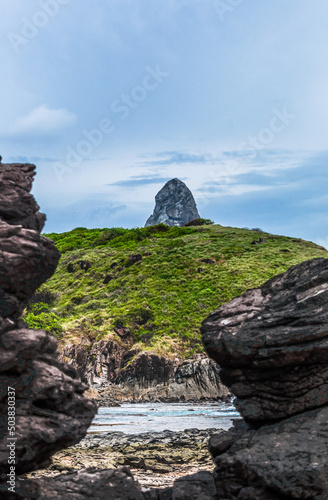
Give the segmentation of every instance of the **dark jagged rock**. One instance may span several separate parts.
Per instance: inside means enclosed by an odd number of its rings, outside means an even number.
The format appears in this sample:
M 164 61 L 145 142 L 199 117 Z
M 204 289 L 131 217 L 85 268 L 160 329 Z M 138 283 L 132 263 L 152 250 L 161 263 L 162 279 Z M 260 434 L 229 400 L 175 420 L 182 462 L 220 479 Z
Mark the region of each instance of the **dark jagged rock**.
M 257 421 L 281 419 L 328 403 L 328 259 L 314 259 L 290 268 L 286 273 L 276 276 L 259 288 L 250 290 L 214 311 L 203 323 L 202 328 L 204 345 L 209 355 L 218 362 L 222 368 L 221 375 L 222 380 L 238 398 L 236 404 L 238 409 L 247 420 Z
M 21 481 L 17 488 L 17 496 L 0 497 L 6 500 L 25 500 L 28 498 L 35 500 L 97 500 L 144 500 L 144 497 L 138 485 L 136 484 L 130 471 L 126 466 L 118 469 L 108 470 L 84 469 L 77 472 L 73 472 L 52 477 L 42 477 L 37 479 Z
M 219 367 L 212 361 L 207 358 L 201 357 L 184 361 L 177 359 L 169 359 L 152 353 L 126 349 L 115 342 L 102 340 L 89 349 L 83 344 L 66 346 L 63 350 L 63 358 L 69 361 L 77 371 L 83 382 L 102 389 L 98 403 L 106 405 L 109 397 L 112 400 L 135 400 L 152 401 L 160 399 L 171 400 L 180 400 L 215 399 L 220 396 L 228 396 L 229 392 L 225 386 L 221 383 Z M 129 332 L 120 329 L 120 336 L 128 336 Z M 104 398 L 104 403 L 100 402 Z
M 145 227 L 162 223 L 172 226 L 182 226 L 191 220 L 200 218 L 193 195 L 185 183 L 176 178 L 166 183 L 162 189 L 157 194 L 155 198 L 155 208 L 153 213 L 146 222 Z
M 37 231 L 26 229 L 15 225 L 13 226 L 1 220 L 0 221 L 0 332 L 13 327 L 20 316 L 28 301 L 38 287 L 52 275 L 55 270 L 59 257 L 59 253 L 52 242 L 46 238 L 39 235 Z
M 96 404 L 83 397 L 83 391 L 87 388 L 77 379 L 73 368 L 60 362 L 57 358 L 57 340 L 41 330 L 28 330 L 19 318 L 25 306 L 37 288 L 54 273 L 60 255 L 53 242 L 39 235 L 46 217 L 39 214 L 38 206 L 30 192 L 34 174 L 35 166 L 27 164 L 0 164 L 0 383 L 0 489 L 3 494 L 9 486 L 4 482 L 10 469 L 8 461 L 9 450 L 8 445 L 12 445 L 13 440 L 8 441 L 8 386 L 15 395 L 15 424 L 14 429 L 16 462 L 15 473 L 19 474 L 39 468 L 49 462 L 50 457 L 57 451 L 82 439 L 96 412 Z
M 40 330 L 16 329 L 5 333 L 1 336 L 0 347 L 0 378 L 1 382 L 0 405 L 1 415 L 5 416 L 7 412 L 7 386 L 15 389 L 15 408 L 16 412 L 15 447 L 18 460 L 16 466 L 16 473 L 20 474 L 34 470 L 44 465 L 51 455 L 64 447 L 74 444 L 84 437 L 95 413 L 95 404 L 83 397 L 83 392 L 87 387 L 75 378 L 75 371 L 70 367 L 59 362 L 56 357 L 57 340 Z M 2 416 L 0 426 L 0 475 L 8 473 L 8 426 L 6 420 Z
M 158 489 L 141 489 L 134 480 L 130 471 L 126 466 L 117 469 L 107 470 L 83 469 L 77 472 L 72 472 L 54 477 L 42 477 L 38 479 L 20 481 L 17 487 L 17 495 L 13 495 L 4 493 L 3 500 L 24 500 L 28 499 L 35 500 L 60 500 L 64 499 L 71 500 L 188 500 L 212 500 L 215 490 L 213 475 L 209 472 L 204 471 L 177 479 L 172 488 Z
M 218 498 L 225 498 L 229 499 L 243 498 L 248 491 L 248 498 L 271 499 L 277 499 L 286 498 L 290 499 L 305 498 L 322 500 L 327 497 L 328 487 L 328 477 L 327 473 L 328 463 L 327 451 L 328 447 L 328 407 L 298 414 L 273 425 L 266 425 L 257 430 L 248 430 L 241 434 L 222 433 L 217 436 L 212 436 L 210 443 L 217 467 L 215 474 Z
M 34 198 L 30 193 L 35 172 L 35 166 L 30 164 L 1 164 L 0 169 L 0 332 L 14 327 L 29 299 L 37 288 L 53 274 L 60 256 L 52 241 L 39 235 L 45 220 L 45 215 L 38 212 L 39 208 Z
M 145 500 L 212 500 L 213 496 L 215 493 L 215 487 L 212 473 L 206 471 L 202 471 L 192 475 L 182 477 L 176 480 L 172 488 L 150 490 L 145 492 L 144 495 Z
M 33 229 L 41 233 L 46 217 L 38 212 L 39 208 L 34 198 L 30 193 L 35 172 L 35 165 L 31 164 L 1 164 L 0 173 L 0 219 L 12 225 L 21 225 L 27 229 Z
M 272 279 L 259 288 L 251 290 L 219 308 L 203 322 L 202 331 L 206 350 L 222 367 L 221 378 L 238 398 L 235 404 L 248 423 L 248 429 L 245 425 L 211 438 L 210 449 L 217 467 L 214 474 L 217 491 L 216 499 L 241 499 L 270 500 L 310 498 L 316 500 L 323 500 L 328 498 L 328 311 L 328 259 L 315 259 L 292 267 L 287 272 Z

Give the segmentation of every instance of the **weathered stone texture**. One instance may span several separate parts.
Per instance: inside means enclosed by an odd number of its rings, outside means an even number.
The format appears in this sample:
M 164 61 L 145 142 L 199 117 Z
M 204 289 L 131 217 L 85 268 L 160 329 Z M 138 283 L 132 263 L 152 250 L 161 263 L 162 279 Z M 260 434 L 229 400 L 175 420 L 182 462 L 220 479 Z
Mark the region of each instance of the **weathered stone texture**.
M 155 198 L 155 208 L 153 213 L 146 222 L 145 226 L 149 226 L 161 223 L 171 226 L 182 226 L 192 220 L 200 218 L 193 195 L 185 183 L 176 178 L 166 183 L 162 189 L 157 194 Z

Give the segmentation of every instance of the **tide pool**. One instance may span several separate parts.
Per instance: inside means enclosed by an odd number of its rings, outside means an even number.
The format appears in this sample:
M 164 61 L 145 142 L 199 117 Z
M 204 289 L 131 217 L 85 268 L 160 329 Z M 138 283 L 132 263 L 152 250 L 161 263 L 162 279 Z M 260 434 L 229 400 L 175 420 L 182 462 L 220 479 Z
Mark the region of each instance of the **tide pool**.
M 184 403 L 147 403 L 133 404 L 125 403 L 118 407 L 105 407 L 99 408 L 98 413 L 94 419 L 88 432 L 98 434 L 112 431 L 123 432 L 126 434 L 136 434 L 150 431 L 155 432 L 159 432 L 165 430 L 180 431 L 191 428 L 204 429 L 212 428 L 227 429 L 232 426 L 232 420 L 241 418 L 234 406 L 230 403 L 206 403 L 199 405 Z

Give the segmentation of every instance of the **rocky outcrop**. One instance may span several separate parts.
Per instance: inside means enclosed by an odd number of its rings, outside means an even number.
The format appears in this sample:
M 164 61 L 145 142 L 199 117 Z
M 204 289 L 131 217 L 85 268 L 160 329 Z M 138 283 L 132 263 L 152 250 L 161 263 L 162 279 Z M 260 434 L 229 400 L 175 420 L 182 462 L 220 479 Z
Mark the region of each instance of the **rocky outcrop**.
M 325 499 L 328 494 L 328 426 L 328 259 L 315 259 L 293 267 L 283 274 L 271 279 L 258 289 L 250 290 L 214 311 L 203 323 L 202 330 L 204 344 L 208 354 L 222 366 L 221 378 L 237 397 L 235 404 L 247 423 L 244 427 L 211 438 L 211 450 L 217 466 L 215 476 L 218 498 L 248 498 L 261 499 L 298 498 Z
M 32 187 L 33 179 L 35 175 L 35 166 L 31 164 L 12 164 L 0 164 L 0 219 L 11 225 L 21 225 L 27 229 L 32 229 L 40 233 L 44 225 L 46 218 L 44 214 L 39 213 L 39 207 L 34 198 L 30 193 Z
M 73 368 L 60 362 L 58 358 L 56 339 L 40 330 L 29 330 L 19 318 L 26 304 L 39 285 L 52 275 L 59 259 L 59 254 L 52 241 L 39 235 L 46 217 L 38 212 L 38 206 L 30 192 L 36 166 L 27 164 L 0 164 L 0 378 L 1 382 L 0 399 L 0 487 L 2 499 L 8 489 L 7 478 L 12 462 L 8 461 L 9 456 L 15 457 L 15 474 L 20 474 L 44 466 L 55 452 L 70 444 L 78 442 L 85 434 L 96 412 L 96 405 L 82 396 L 86 387 L 77 378 Z
M 157 500 L 211 500 L 215 489 L 211 472 L 202 471 L 195 474 L 182 477 L 175 481 L 173 487 L 162 489 L 155 489 L 141 488 L 134 479 L 128 467 L 122 467 L 117 469 L 111 470 L 83 469 L 77 472 L 73 472 L 52 477 L 45 477 L 40 479 L 20 482 L 17 486 L 17 494 L 13 496 L 7 493 L 2 498 L 6 500 L 24 500 L 28 499 L 43 500 L 60 500 L 64 499 L 71 500 Z
M 55 270 L 59 257 L 59 253 L 52 242 L 39 234 L 42 229 L 46 217 L 38 212 L 39 208 L 30 192 L 34 174 L 35 166 L 28 164 L 0 164 L 0 297 L 0 333 L 14 327 L 26 305 L 28 300 L 37 288 L 52 275 Z
M 193 195 L 185 183 L 176 178 L 166 183 L 162 189 L 157 194 L 155 198 L 155 208 L 153 213 L 146 222 L 145 226 L 155 225 L 161 223 L 171 226 L 182 226 L 191 220 L 200 218 Z
M 56 356 L 57 340 L 40 330 L 30 330 L 22 328 L 9 331 L 2 334 L 0 342 L 0 365 L 1 393 L 0 407 L 2 417 L 0 425 L 0 475 L 8 473 L 9 469 L 8 460 L 8 445 L 14 443 L 15 454 L 18 458 L 16 466 L 16 473 L 21 474 L 44 466 L 51 455 L 62 448 L 75 443 L 84 437 L 95 413 L 95 404 L 83 397 L 83 391 L 87 388 L 75 376 L 74 370 L 70 367 L 59 362 Z M 14 431 L 11 439 L 8 433 L 7 413 L 8 409 L 8 386 L 15 402 L 15 418 Z
M 90 348 L 87 344 L 69 345 L 63 348 L 62 358 L 72 364 L 83 381 L 90 386 L 99 390 L 99 403 L 106 406 L 115 400 L 125 401 L 138 400 L 146 401 L 163 400 L 169 401 L 184 400 L 215 399 L 228 396 L 229 391 L 222 383 L 220 377 L 220 370 L 216 363 L 202 356 L 184 361 L 177 358 L 171 359 L 148 352 L 140 352 L 134 349 L 128 350 L 112 340 L 107 341 L 103 340 L 95 344 Z
M 211 458 L 208 452 L 208 439 L 218 431 L 213 428 L 204 430 L 192 429 L 187 429 L 183 431 L 174 431 L 166 430 L 159 432 L 144 432 L 140 434 L 125 434 L 121 432 L 111 432 L 100 434 L 89 434 L 76 445 L 56 455 L 54 465 L 57 469 L 66 465 L 73 470 L 82 467 L 114 467 L 126 465 L 136 470 L 152 471 L 162 473 L 168 473 L 185 466 L 199 464 L 211 467 Z

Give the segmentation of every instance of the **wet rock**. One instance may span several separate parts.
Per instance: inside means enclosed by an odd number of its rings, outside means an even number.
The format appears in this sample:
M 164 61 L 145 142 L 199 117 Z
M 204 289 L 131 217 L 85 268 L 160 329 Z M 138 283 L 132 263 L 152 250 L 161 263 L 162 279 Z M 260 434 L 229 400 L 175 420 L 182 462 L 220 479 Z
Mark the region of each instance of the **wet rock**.
M 173 467 L 189 464 L 204 464 L 211 467 L 211 458 L 208 452 L 208 439 L 215 433 L 219 433 L 216 428 L 202 430 L 192 429 L 177 432 L 167 430 L 160 432 L 147 432 L 139 434 L 125 434 L 121 432 L 112 432 L 100 434 L 89 434 L 76 445 L 62 452 L 56 456 L 56 465 L 69 462 L 71 467 L 77 468 L 95 465 L 102 468 L 105 455 L 114 466 L 127 465 L 133 468 L 165 474 L 171 471 Z
M 153 214 L 148 219 L 145 226 L 149 226 L 162 223 L 171 226 L 182 226 L 191 220 L 200 218 L 194 198 L 191 192 L 188 188 L 185 183 L 176 178 L 166 183 L 162 189 L 157 194 L 155 198 L 156 205 Z

